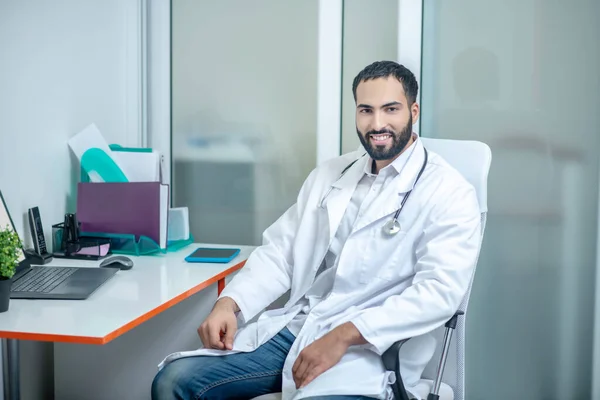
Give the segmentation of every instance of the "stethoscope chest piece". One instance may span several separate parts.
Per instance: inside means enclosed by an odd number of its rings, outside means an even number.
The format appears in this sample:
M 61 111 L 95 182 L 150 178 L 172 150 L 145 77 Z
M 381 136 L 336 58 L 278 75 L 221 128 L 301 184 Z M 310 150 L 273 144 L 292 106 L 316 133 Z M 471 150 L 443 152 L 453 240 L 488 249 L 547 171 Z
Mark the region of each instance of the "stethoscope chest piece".
M 385 223 L 383 230 L 385 234 L 391 236 L 395 235 L 399 232 L 400 232 L 401 228 L 400 224 L 396 218 L 393 218 L 393 219 Z

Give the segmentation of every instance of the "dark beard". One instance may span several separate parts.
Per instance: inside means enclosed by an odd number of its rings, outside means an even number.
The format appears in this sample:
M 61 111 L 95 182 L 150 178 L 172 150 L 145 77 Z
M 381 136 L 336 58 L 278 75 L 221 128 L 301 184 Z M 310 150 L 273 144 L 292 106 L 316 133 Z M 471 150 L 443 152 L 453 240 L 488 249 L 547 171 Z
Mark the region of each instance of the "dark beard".
M 371 130 L 364 135 L 357 129 L 357 133 L 360 141 L 372 160 L 387 160 L 392 159 L 402 152 L 410 140 L 412 135 L 412 113 L 407 124 L 399 134 L 387 129 L 384 129 L 379 131 Z M 392 145 L 388 150 L 383 146 L 373 146 L 368 138 L 373 134 L 383 134 L 385 133 L 391 135 L 392 141 Z

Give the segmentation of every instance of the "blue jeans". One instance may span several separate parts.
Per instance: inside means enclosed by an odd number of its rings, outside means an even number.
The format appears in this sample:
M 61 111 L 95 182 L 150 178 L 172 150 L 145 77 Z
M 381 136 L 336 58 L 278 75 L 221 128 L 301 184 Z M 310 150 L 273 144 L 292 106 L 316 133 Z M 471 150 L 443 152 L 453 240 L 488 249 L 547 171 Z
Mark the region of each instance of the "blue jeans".
M 250 399 L 264 394 L 280 392 L 282 387 L 282 371 L 285 359 L 295 339 L 294 335 L 285 328 L 269 341 L 251 353 L 240 353 L 222 356 L 199 356 L 178 359 L 166 365 L 156 376 L 152 384 L 152 400 L 199 400 Z M 369 399 L 362 396 L 326 396 L 311 398 L 315 400 L 352 400 Z

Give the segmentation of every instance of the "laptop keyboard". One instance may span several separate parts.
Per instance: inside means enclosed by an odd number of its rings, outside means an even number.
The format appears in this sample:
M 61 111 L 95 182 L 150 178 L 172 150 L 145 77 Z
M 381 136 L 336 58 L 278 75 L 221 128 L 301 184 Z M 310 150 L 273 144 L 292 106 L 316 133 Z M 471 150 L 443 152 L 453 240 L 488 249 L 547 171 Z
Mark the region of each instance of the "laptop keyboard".
M 27 292 L 48 293 L 66 280 L 71 275 L 79 269 L 75 267 L 60 267 L 56 268 L 48 267 L 42 267 L 33 269 L 23 277 L 14 282 L 10 291 L 17 292 Z

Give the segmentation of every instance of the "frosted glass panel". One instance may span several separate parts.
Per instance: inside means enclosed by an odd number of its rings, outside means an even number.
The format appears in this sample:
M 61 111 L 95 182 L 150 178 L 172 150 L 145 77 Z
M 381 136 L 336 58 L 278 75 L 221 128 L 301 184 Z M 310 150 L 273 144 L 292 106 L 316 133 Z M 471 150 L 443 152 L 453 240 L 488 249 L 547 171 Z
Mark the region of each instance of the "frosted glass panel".
M 303 181 L 316 164 L 318 0 L 283 2 L 279 0 L 222 0 L 216 1 L 178 0 L 172 2 L 172 126 L 173 188 L 174 204 L 190 206 L 191 230 L 197 241 L 254 245 L 260 243 L 262 232 L 294 202 Z
M 599 26 L 600 2 L 593 0 L 562 1 L 520 0 L 501 1 L 456 0 L 424 2 L 421 135 L 429 137 L 482 140 L 492 148 L 493 160 L 489 180 L 489 219 L 484 245 L 474 285 L 467 328 L 467 399 L 591 399 L 591 384 L 598 203 L 598 151 L 600 139 L 600 88 L 598 74 L 600 67 Z
M 398 52 L 398 0 L 344 0 L 343 21 L 342 95 L 342 153 L 356 150 L 360 145 L 356 130 L 355 117 L 356 108 L 352 92 L 352 84 L 355 77 L 363 68 L 375 61 L 382 60 L 396 60 Z

